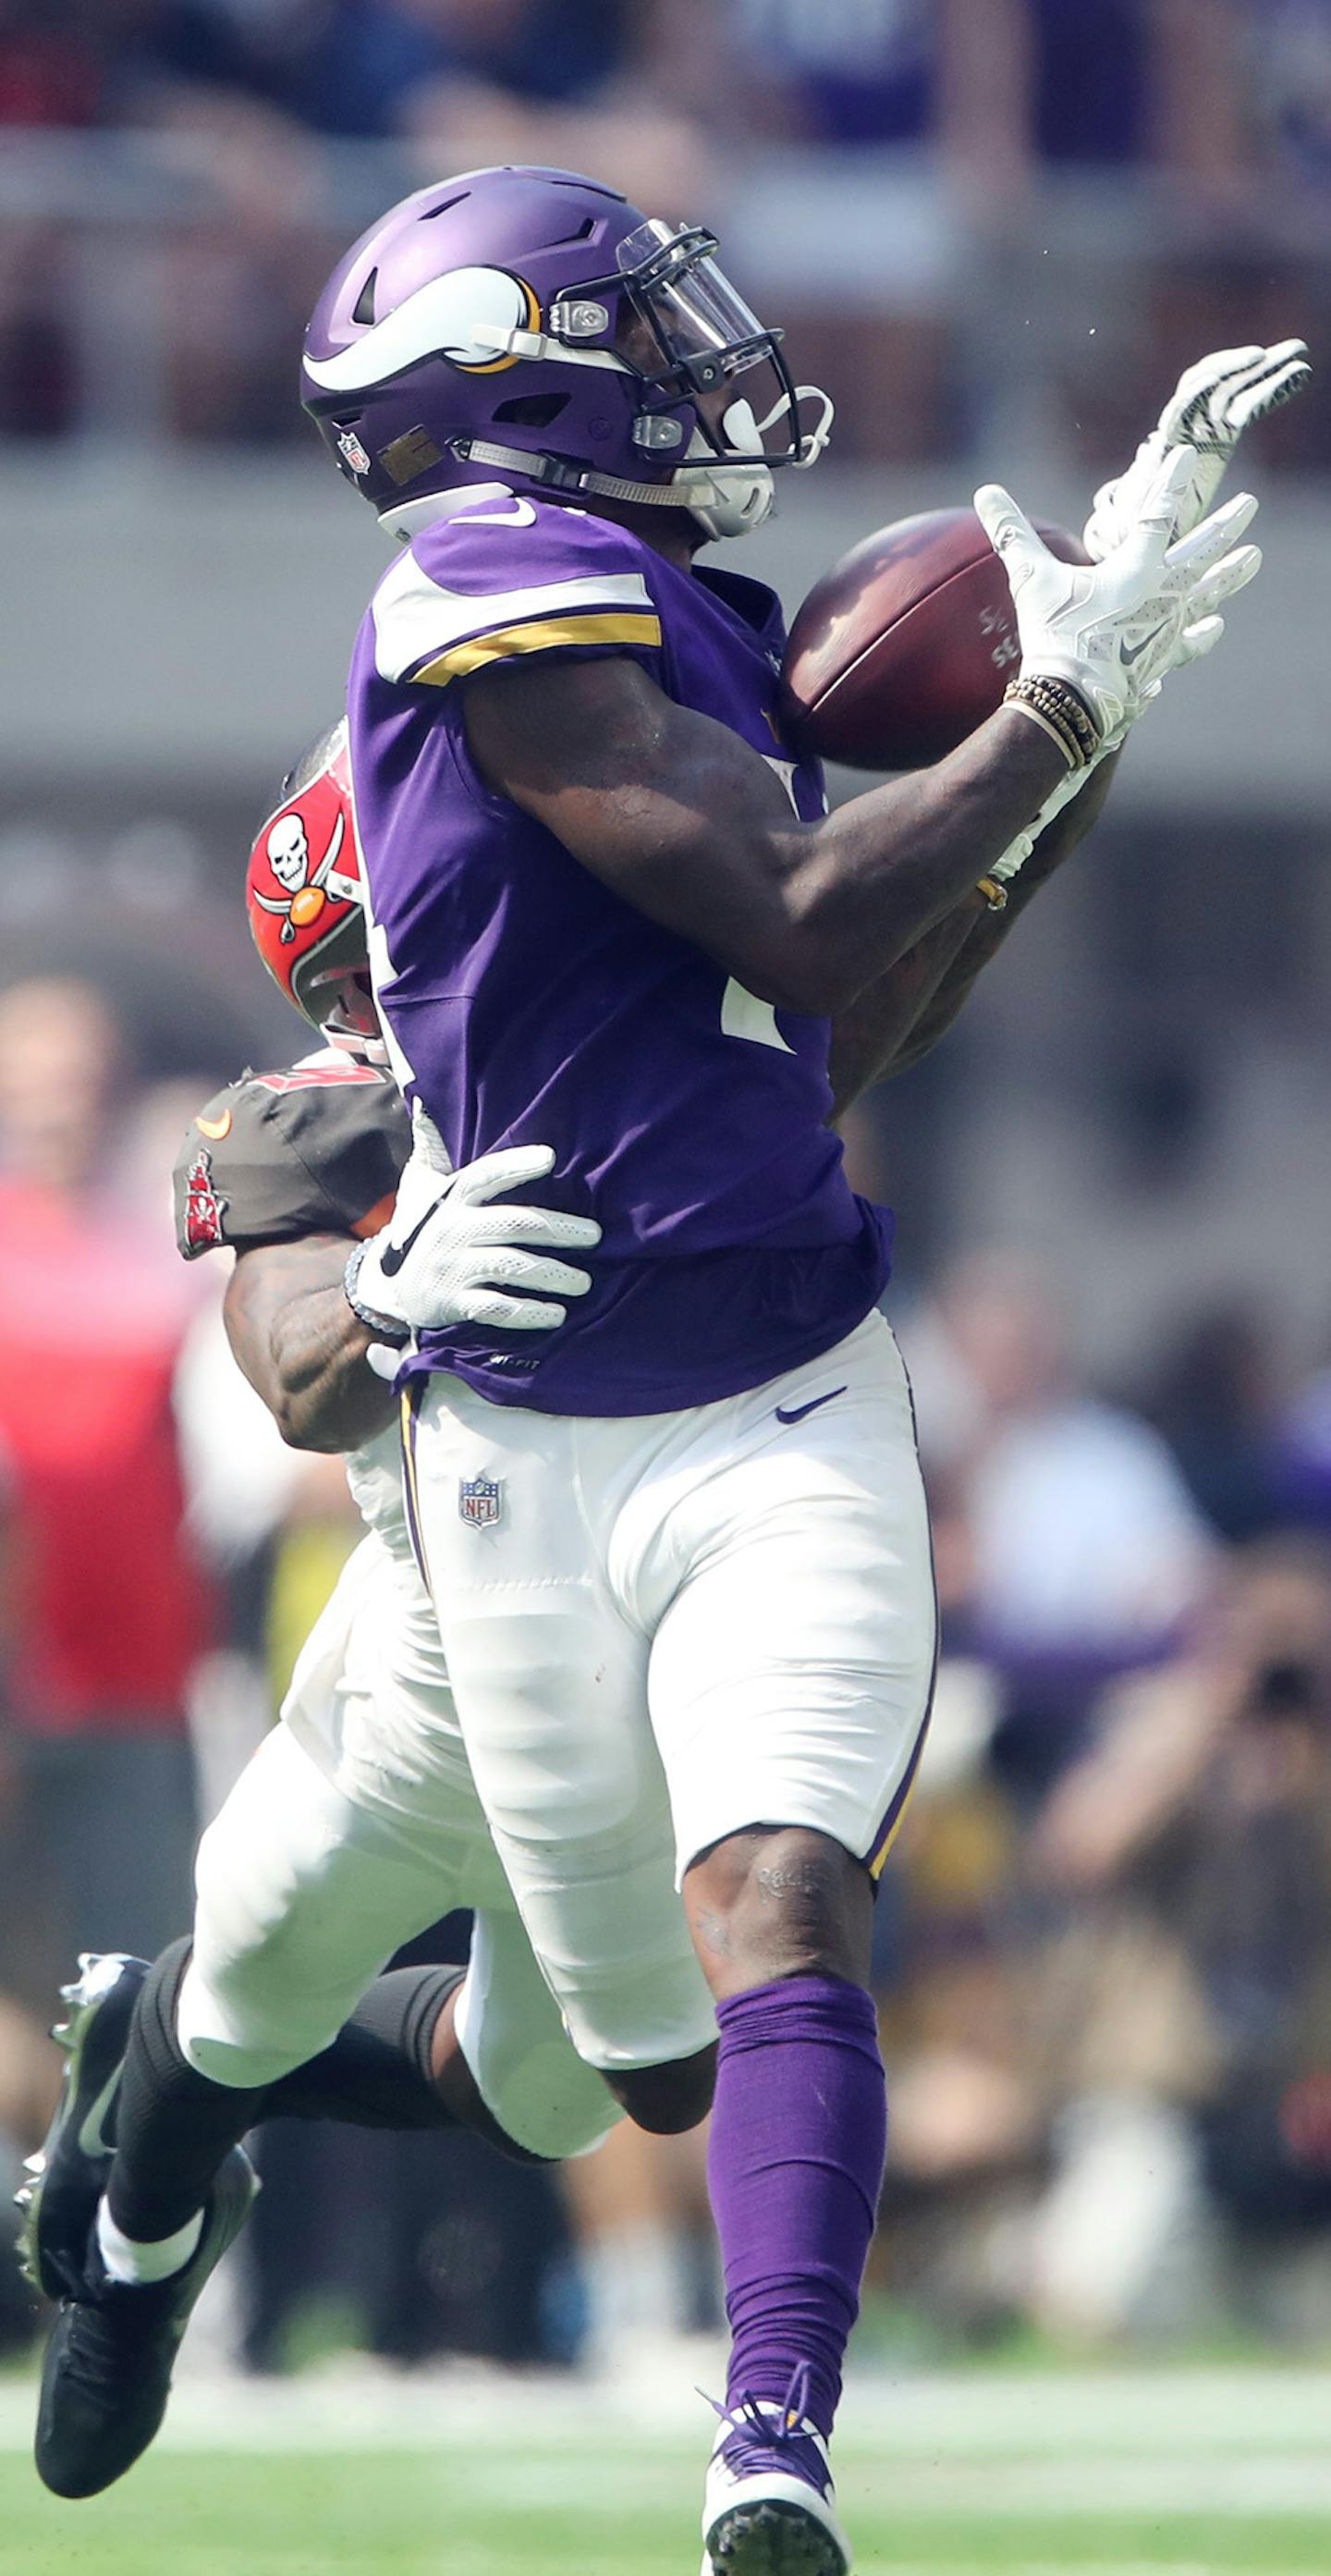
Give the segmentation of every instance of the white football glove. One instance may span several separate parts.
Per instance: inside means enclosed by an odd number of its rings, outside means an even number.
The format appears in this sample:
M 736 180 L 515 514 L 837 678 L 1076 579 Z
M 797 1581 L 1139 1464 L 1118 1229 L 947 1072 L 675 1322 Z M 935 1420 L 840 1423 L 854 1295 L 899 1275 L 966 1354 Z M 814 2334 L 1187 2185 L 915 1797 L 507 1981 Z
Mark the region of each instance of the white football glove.
M 1210 354 L 1184 372 L 1157 425 L 1140 447 L 1127 471 L 1098 490 L 1082 537 L 1087 551 L 1098 562 L 1113 552 L 1129 533 L 1140 512 L 1142 498 L 1170 447 L 1186 447 L 1192 458 L 1190 475 L 1179 491 L 1174 536 L 1189 535 L 1210 508 L 1243 430 L 1303 390 L 1311 375 L 1306 344 L 1298 338 L 1265 347 L 1256 344 Z
M 600 1240 L 602 1228 L 592 1219 L 527 1204 L 491 1204 L 504 1192 L 547 1175 L 556 1160 L 553 1149 L 543 1146 L 508 1149 L 484 1156 L 454 1172 L 435 1125 L 417 1105 L 413 1117 L 413 1149 L 400 1180 L 392 1220 L 350 1257 L 345 1288 L 356 1313 L 374 1329 L 394 1330 L 400 1335 L 469 1322 L 491 1329 L 526 1331 L 556 1327 L 566 1319 L 565 1299 L 584 1295 L 592 1283 L 589 1272 L 548 1255 L 555 1250 L 589 1249 Z
M 989 484 L 975 494 L 975 508 L 1008 573 L 1021 650 L 1021 675 L 1059 677 L 1074 686 L 1092 712 L 1104 742 L 1122 733 L 1157 692 L 1168 669 L 1211 651 L 1224 631 L 1218 607 L 1254 576 L 1262 561 L 1257 547 L 1236 545 L 1256 512 L 1256 500 L 1244 494 L 1217 510 L 1187 537 L 1170 544 L 1178 501 L 1193 469 L 1192 451 L 1175 448 L 1161 461 L 1143 491 L 1139 512 L 1124 540 L 1102 564 L 1065 565 L 1046 548 L 1022 510 L 1002 487 Z

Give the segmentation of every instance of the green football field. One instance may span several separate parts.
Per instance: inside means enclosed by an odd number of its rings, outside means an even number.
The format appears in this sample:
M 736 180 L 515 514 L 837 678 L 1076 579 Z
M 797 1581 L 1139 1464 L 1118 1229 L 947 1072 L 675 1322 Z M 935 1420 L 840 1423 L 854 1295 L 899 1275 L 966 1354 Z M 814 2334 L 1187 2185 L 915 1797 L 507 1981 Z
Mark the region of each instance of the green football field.
M 605 2393 L 461 2376 L 391 2387 L 192 2387 L 183 2393 L 171 2435 L 118 2491 L 88 2504 L 62 2506 L 43 2494 L 23 2453 L 29 2395 L 10 2384 L 0 2406 L 0 2570 L 12 2576 L 697 2576 L 697 2437 L 687 2431 L 678 2393 L 654 2425 L 652 2406 Z M 1331 2379 L 1308 2371 L 878 2380 L 855 2387 L 841 2459 L 841 2493 L 861 2569 L 971 2576 L 987 2569 L 1031 2576 L 1276 2572 L 1326 2576 L 1331 2568 Z

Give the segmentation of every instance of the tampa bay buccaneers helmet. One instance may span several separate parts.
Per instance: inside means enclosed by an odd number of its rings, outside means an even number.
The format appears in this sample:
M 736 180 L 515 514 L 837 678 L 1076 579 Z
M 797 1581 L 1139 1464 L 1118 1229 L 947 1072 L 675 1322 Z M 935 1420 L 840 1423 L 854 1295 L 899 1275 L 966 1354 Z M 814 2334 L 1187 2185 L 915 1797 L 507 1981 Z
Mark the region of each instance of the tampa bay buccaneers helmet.
M 346 723 L 342 721 L 321 738 L 286 777 L 281 800 L 255 837 L 246 874 L 246 903 L 251 930 L 262 961 L 292 1006 L 331 1042 L 375 1063 L 387 1060 L 370 984 L 362 867 L 353 813 Z
M 554 498 L 601 497 L 688 509 L 708 537 L 737 536 L 759 525 L 772 507 L 774 467 L 813 465 L 827 440 L 833 406 L 820 389 L 794 385 L 775 329 L 763 326 L 714 261 L 717 238 L 703 226 L 648 218 L 614 189 L 567 171 L 514 165 L 473 171 L 415 192 L 371 227 L 337 265 L 306 330 L 301 395 L 344 476 L 368 499 L 392 534 L 409 539 L 440 492 L 501 475 Z M 819 405 L 813 429 L 800 429 L 800 405 Z

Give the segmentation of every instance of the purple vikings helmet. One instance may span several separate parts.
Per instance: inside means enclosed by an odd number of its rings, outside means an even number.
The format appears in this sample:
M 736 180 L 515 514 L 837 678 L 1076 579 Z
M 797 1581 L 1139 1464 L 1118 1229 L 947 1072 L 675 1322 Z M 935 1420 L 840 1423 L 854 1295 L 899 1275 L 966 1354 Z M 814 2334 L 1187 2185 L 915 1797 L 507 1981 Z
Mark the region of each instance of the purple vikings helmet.
M 319 300 L 306 335 L 301 396 L 342 471 L 400 538 L 435 515 L 434 496 L 463 484 L 516 477 L 551 497 L 596 497 L 688 508 L 710 538 L 741 534 L 761 523 L 772 506 L 772 467 L 812 465 L 826 443 L 833 407 L 818 388 L 795 387 L 780 349 L 781 333 L 762 326 L 713 261 L 717 241 L 706 229 L 646 218 L 613 189 L 572 173 L 517 166 L 475 171 L 419 191 L 388 212 L 343 258 Z M 814 429 L 801 433 L 797 411 L 806 398 L 822 406 Z

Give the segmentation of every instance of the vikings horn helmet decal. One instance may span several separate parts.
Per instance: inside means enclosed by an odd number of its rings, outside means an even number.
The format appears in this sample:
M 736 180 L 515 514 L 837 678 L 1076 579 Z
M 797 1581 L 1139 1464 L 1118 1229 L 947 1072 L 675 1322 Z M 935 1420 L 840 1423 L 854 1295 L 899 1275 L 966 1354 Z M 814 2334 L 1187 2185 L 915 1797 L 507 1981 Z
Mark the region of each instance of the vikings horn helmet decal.
M 391 210 L 345 255 L 321 296 L 306 334 L 301 395 L 341 470 L 401 538 L 431 516 L 434 495 L 470 482 L 518 479 L 554 498 L 596 496 L 688 508 L 710 538 L 746 533 L 771 510 L 773 467 L 812 465 L 826 443 L 833 407 L 819 389 L 794 386 L 775 331 L 761 324 L 715 263 L 716 238 L 702 227 L 646 218 L 616 191 L 574 173 L 517 166 L 479 170 L 421 190 Z M 800 429 L 800 405 L 819 405 L 812 429 Z
M 289 777 L 282 802 L 266 820 L 254 842 L 247 871 L 246 902 L 251 929 L 262 960 L 289 1002 L 330 1040 L 374 1061 L 383 1061 L 383 1043 L 370 991 L 362 871 L 352 805 L 346 725 L 341 722 L 310 751 Z

